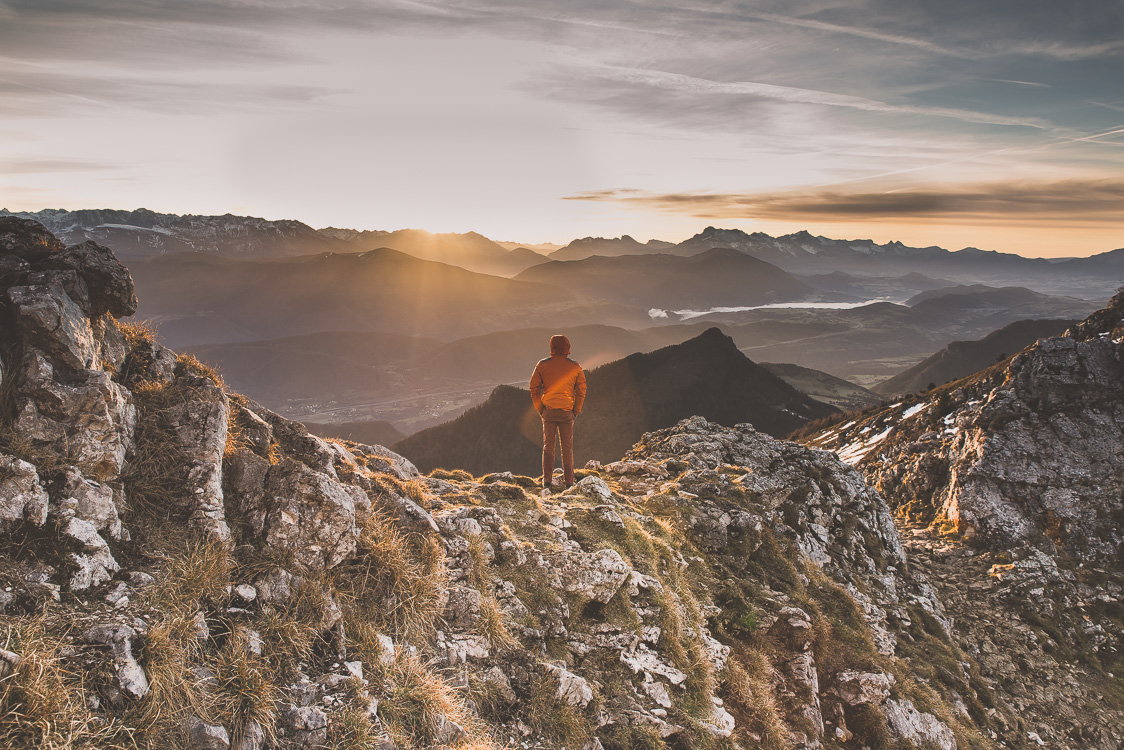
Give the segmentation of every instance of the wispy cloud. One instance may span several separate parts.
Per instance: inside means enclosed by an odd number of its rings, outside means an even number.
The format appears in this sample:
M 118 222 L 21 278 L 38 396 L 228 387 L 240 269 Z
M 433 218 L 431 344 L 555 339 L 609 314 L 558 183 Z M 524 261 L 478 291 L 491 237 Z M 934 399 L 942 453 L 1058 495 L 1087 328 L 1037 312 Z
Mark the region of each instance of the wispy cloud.
M 889 33 L 873 29 L 836 24 L 775 14 L 759 13 L 747 17 L 769 22 L 874 40 L 913 48 L 936 54 L 965 59 L 978 59 L 982 55 L 977 51 L 949 48 L 924 39 Z
M 76 159 L 52 158 L 0 159 L 0 171 L 7 175 L 48 174 L 75 172 L 87 172 L 119 169 L 119 165 L 103 162 Z
M 1046 130 L 1053 126 L 1042 118 L 1004 116 L 999 114 L 951 108 L 895 104 L 867 98 L 824 91 L 749 81 L 723 82 L 663 71 L 605 65 L 588 67 L 592 75 L 626 84 L 639 85 L 694 94 L 719 94 L 751 96 L 789 102 L 848 108 L 867 111 L 948 118 L 975 123 L 1036 128 Z
M 822 190 L 743 194 L 729 193 L 651 193 L 630 189 L 594 191 L 567 196 L 566 200 L 617 203 L 637 208 L 682 214 L 714 220 L 761 219 L 780 221 L 900 221 L 907 219 L 967 220 L 984 222 L 1037 221 L 1055 223 L 1069 221 L 1119 223 L 1120 206 L 1124 200 L 1124 180 L 1065 180 L 1039 183 L 1007 182 L 954 187 L 905 189 L 883 192 L 853 192 Z

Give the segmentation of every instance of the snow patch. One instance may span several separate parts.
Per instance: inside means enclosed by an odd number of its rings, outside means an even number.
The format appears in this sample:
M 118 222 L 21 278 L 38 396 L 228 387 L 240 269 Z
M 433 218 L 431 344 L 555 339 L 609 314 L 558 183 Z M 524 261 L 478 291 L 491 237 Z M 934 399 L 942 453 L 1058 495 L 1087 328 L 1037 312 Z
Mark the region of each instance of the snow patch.
M 927 404 L 923 403 L 920 403 L 906 410 L 902 415 L 901 419 L 907 419 L 917 414 L 926 408 Z
M 851 465 L 855 465 L 860 461 L 892 432 L 895 426 L 890 424 L 884 431 L 862 441 L 850 444 L 835 452 L 840 460 Z

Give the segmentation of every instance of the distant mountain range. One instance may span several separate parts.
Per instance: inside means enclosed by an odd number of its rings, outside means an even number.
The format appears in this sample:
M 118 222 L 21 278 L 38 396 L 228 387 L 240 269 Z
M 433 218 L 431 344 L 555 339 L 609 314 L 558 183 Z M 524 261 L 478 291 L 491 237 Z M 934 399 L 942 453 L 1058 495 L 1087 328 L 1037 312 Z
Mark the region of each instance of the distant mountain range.
M 259 218 L 229 215 L 213 216 L 163 214 L 143 209 L 131 211 L 101 209 L 70 211 L 59 209 L 47 209 L 33 213 L 14 213 L 0 209 L 0 216 L 15 215 L 40 222 L 68 245 L 92 240 L 111 248 L 120 259 L 127 260 L 174 253 L 197 252 L 232 258 L 269 258 L 354 250 L 348 243 L 323 234 L 303 223 L 292 220 L 271 221 Z
M 675 247 L 675 243 L 654 239 L 644 243 L 640 243 L 627 234 L 615 239 L 610 238 L 590 237 L 575 240 L 549 254 L 549 260 L 556 261 L 580 260 L 594 256 L 606 256 L 611 257 L 627 255 L 658 254 Z
M 931 384 L 936 386 L 968 376 L 1020 351 L 1040 339 L 1060 335 L 1079 321 L 1075 320 L 1049 320 L 1023 320 L 1014 322 L 978 340 L 966 341 L 955 341 L 918 364 L 887 380 L 874 386 L 871 390 L 886 397 L 925 390 Z
M 534 265 L 547 262 L 547 256 L 526 248 L 509 249 L 475 232 L 434 234 L 421 230 L 410 229 L 394 231 L 363 231 L 347 229 L 328 228 L 319 230 L 322 235 L 350 244 L 354 249 L 362 251 L 380 248 L 391 248 L 421 259 L 456 265 L 476 272 L 504 276 L 510 276 Z
M 731 249 L 717 248 L 691 257 L 662 254 L 612 257 L 596 256 L 574 261 L 553 261 L 529 268 L 516 276 L 516 280 L 546 283 L 617 303 L 647 308 L 671 309 L 725 306 L 746 306 L 830 297 L 800 281 L 775 266 Z
M 138 315 L 158 323 L 161 337 L 170 346 L 261 340 L 324 331 L 353 330 L 435 337 L 447 340 L 549 320 L 561 326 L 601 322 L 635 328 L 649 321 L 643 312 L 585 298 L 562 288 L 474 273 L 455 266 L 424 260 L 386 248 L 362 253 L 333 253 L 259 261 L 235 260 L 200 254 L 157 256 L 129 263 L 142 302 Z
M 872 240 L 835 240 L 804 231 L 778 237 L 733 229 L 710 227 L 678 244 L 657 240 L 641 243 L 626 234 L 618 239 L 585 237 L 551 252 L 550 261 L 580 260 L 594 256 L 613 257 L 660 254 L 688 257 L 719 248 L 733 249 L 793 274 L 820 277 L 837 272 L 863 277 L 900 277 L 915 274 L 958 282 L 1029 286 L 1037 291 L 1105 299 L 1124 281 L 1124 247 L 1089 257 L 1053 261 L 969 248 L 953 251 L 934 246 L 917 248 L 895 241 L 880 245 Z M 421 230 L 373 231 L 332 228 L 316 230 L 298 221 L 232 216 L 180 216 L 139 209 L 135 211 L 47 209 L 39 212 L 15 214 L 42 222 L 68 244 L 94 238 L 127 259 L 185 251 L 203 252 L 233 258 L 272 258 L 330 251 L 355 253 L 387 246 L 423 259 L 451 263 L 482 273 L 512 275 L 543 261 L 545 254 L 496 242 L 476 233 L 432 234 Z M 838 287 L 838 280 L 826 279 L 822 290 L 852 293 Z
M 587 376 L 589 394 L 576 428 L 575 459 L 578 467 L 590 459 L 609 461 L 618 459 L 645 432 L 669 426 L 686 416 L 697 415 L 728 425 L 749 421 L 762 431 L 778 436 L 836 410 L 801 393 L 740 353 L 732 339 L 713 327 L 693 339 L 646 354 L 634 354 L 590 371 Z M 415 462 L 424 471 L 439 467 L 465 469 L 475 474 L 507 470 L 533 476 L 541 473 L 541 422 L 533 410 L 527 390 L 502 385 L 482 404 L 449 423 L 421 431 L 396 444 L 393 448 Z

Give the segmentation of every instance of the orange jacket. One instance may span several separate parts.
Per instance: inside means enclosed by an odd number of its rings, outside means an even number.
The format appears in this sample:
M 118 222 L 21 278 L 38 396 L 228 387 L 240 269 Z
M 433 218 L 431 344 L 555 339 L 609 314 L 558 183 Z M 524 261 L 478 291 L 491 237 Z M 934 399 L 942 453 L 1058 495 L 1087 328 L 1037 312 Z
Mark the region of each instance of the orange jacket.
M 538 362 L 530 380 L 530 390 L 535 409 L 540 413 L 546 408 L 570 410 L 580 414 L 586 395 L 586 380 L 584 372 L 579 364 L 563 355 L 553 355 Z

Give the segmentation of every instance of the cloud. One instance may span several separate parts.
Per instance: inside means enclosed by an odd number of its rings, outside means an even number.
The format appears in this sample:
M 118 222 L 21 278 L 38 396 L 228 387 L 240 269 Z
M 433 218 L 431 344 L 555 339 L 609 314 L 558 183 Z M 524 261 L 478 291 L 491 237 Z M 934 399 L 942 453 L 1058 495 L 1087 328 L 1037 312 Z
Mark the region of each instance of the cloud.
M 616 66 L 602 65 L 589 67 L 592 75 L 626 84 L 671 90 L 691 94 L 722 94 L 758 97 L 788 102 L 847 108 L 867 111 L 948 118 L 975 123 L 1048 129 L 1052 128 L 1052 124 L 1040 118 L 1006 116 L 998 114 L 951 108 L 898 104 L 893 104 L 873 99 L 825 91 L 749 81 L 721 82 L 669 72 Z
M 1052 182 L 1009 182 L 929 189 L 916 188 L 879 192 L 817 190 L 776 193 L 650 193 L 628 189 L 592 191 L 568 196 L 565 200 L 616 203 L 638 208 L 708 219 L 758 219 L 779 221 L 862 222 L 917 220 L 965 220 L 998 223 L 1020 222 L 1057 224 L 1072 221 L 1096 223 L 1121 224 L 1120 206 L 1124 203 L 1124 180 L 1087 180 L 1076 179 Z
M 26 116 L 38 116 L 51 110 L 50 105 L 66 104 L 105 107 L 126 107 L 165 112 L 193 112 L 204 106 L 237 111 L 266 107 L 275 109 L 318 103 L 346 91 L 337 87 L 301 85 L 282 81 L 260 84 L 241 83 L 237 81 L 187 81 L 143 77 L 143 73 L 122 73 L 109 77 L 100 77 L 77 71 L 51 69 L 41 66 L 10 68 L 0 75 L 0 93 L 22 100 Z M 0 59 L 0 72 L 5 61 Z
M 25 158 L 0 160 L 0 172 L 7 175 L 26 174 L 48 174 L 78 172 L 87 172 L 118 169 L 118 165 L 104 162 L 59 158 Z
M 862 28 L 774 14 L 761 13 L 748 16 L 763 21 L 833 33 L 843 34 L 915 48 L 927 52 L 965 59 L 979 59 L 982 55 L 977 51 L 947 48 L 927 40 L 899 34 L 888 33 L 868 28 Z

